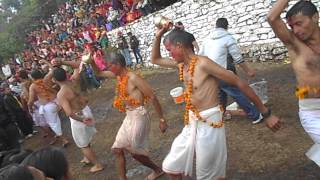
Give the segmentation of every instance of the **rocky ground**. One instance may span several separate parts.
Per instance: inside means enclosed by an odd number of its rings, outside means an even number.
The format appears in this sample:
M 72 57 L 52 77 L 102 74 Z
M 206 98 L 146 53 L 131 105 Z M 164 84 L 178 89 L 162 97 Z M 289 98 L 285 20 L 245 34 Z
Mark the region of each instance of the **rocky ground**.
M 228 147 L 227 179 L 250 179 L 255 180 L 268 179 L 320 179 L 320 169 L 303 154 L 313 145 L 311 140 L 301 127 L 298 115 L 297 99 L 294 97 L 295 83 L 295 79 L 290 64 L 278 63 L 253 63 L 251 64 L 257 71 L 257 76 L 249 82 L 259 81 L 263 78 L 268 81 L 268 86 L 269 102 L 266 104 L 273 109 L 273 113 L 281 117 L 282 121 L 282 129 L 275 134 L 262 123 L 257 125 L 252 125 L 248 119 L 242 118 L 234 118 L 226 123 L 226 128 Z M 92 147 L 96 151 L 99 158 L 106 166 L 105 170 L 99 173 L 93 174 L 88 173 L 89 167 L 85 167 L 79 163 L 82 157 L 80 151 L 73 143 L 65 149 L 70 165 L 72 172 L 77 180 L 117 180 L 117 174 L 115 164 L 115 159 L 110 150 L 117 132 L 121 124 L 124 115 L 111 108 L 111 104 L 114 94 L 113 88 L 115 83 L 111 80 L 101 88 L 91 93 L 91 106 L 96 116 L 97 121 L 96 125 L 98 132 L 92 143 Z M 150 153 L 153 160 L 160 165 L 162 161 L 168 152 L 174 138 L 181 130 L 183 126 L 183 105 L 175 105 L 169 95 L 169 90 L 181 84 L 178 79 L 178 72 L 173 70 L 149 70 L 143 73 L 146 78 L 156 91 L 169 123 L 169 129 L 165 134 L 161 134 L 158 128 L 158 120 L 154 112 L 152 107 L 148 107 L 151 110 L 152 124 L 150 136 Z M 151 171 L 136 162 L 129 156 L 127 156 L 127 166 L 129 179 L 136 180 L 142 180 Z M 24 143 L 27 148 L 36 149 L 44 146 L 49 141 L 38 135 Z M 71 141 L 69 122 L 64 120 L 64 129 Z M 160 180 L 168 179 L 168 177 L 164 176 Z

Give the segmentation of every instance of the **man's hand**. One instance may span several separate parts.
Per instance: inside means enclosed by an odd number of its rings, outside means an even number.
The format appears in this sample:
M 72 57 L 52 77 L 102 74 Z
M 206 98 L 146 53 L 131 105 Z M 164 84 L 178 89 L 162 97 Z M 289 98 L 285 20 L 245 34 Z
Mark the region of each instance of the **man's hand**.
M 250 78 L 253 78 L 256 74 L 255 70 L 254 70 L 250 68 L 249 69 L 247 72 L 247 76 Z
M 158 39 L 159 38 L 163 36 L 163 34 L 164 34 L 170 29 L 170 25 L 168 24 L 164 25 L 163 26 L 161 29 L 158 29 L 155 35 Z
M 166 130 L 168 126 L 165 119 L 161 118 L 160 120 L 159 127 L 161 132 L 164 133 Z
M 91 126 L 95 123 L 94 122 L 92 118 L 85 118 L 84 120 L 83 118 L 83 123 L 87 125 L 87 126 Z
M 278 131 L 281 127 L 281 123 L 279 118 L 277 116 L 271 115 L 271 116 L 265 119 L 266 126 L 272 130 L 274 132 Z

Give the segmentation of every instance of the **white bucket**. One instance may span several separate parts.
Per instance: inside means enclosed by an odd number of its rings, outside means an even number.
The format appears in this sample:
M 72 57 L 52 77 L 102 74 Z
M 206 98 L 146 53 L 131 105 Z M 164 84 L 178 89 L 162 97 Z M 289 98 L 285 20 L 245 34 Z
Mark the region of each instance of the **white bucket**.
M 183 103 L 184 101 L 183 88 L 181 87 L 177 87 L 175 88 L 170 91 L 170 95 L 172 96 L 175 103 L 178 104 Z

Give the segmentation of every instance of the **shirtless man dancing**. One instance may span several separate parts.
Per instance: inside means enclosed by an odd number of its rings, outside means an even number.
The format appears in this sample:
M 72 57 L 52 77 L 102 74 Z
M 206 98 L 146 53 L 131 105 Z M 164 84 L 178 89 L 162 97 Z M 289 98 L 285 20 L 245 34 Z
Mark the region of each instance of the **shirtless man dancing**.
M 31 72 L 31 76 L 33 80 L 33 81 L 30 87 L 29 88 L 29 93 L 28 108 L 31 113 L 35 112 L 34 111 L 35 102 L 38 101 L 40 105 L 39 110 L 39 114 L 43 114 L 44 118 L 46 122 L 50 127 L 51 129 L 55 134 L 55 139 L 49 144 L 52 144 L 61 139 L 62 141 L 62 146 L 65 147 L 69 142 L 63 137 L 62 133 L 61 122 L 60 118 L 58 114 L 59 110 L 59 108 L 56 102 L 56 96 L 57 92 L 56 90 L 52 88 L 54 84 L 51 80 L 52 76 L 52 73 L 48 73 L 44 78 L 43 75 L 39 70 L 34 70 Z
M 89 171 L 92 173 L 103 170 L 103 166 L 97 159 L 95 154 L 90 147 L 90 143 L 96 130 L 93 124 L 93 116 L 91 111 L 87 104 L 88 103 L 87 98 L 83 96 L 80 92 L 79 81 L 78 83 L 75 79 L 74 82 L 67 80 L 67 75 L 65 70 L 59 67 L 53 68 L 53 81 L 61 87 L 57 95 L 58 104 L 62 107 L 66 114 L 70 118 L 71 124 L 71 129 L 73 138 L 77 146 L 81 149 L 84 156 L 83 160 L 81 162 L 88 164 L 89 163 L 93 163 L 94 165 Z
M 116 155 L 119 174 L 119 180 L 127 180 L 124 150 L 126 150 L 131 153 L 132 157 L 144 165 L 152 169 L 154 171 L 145 179 L 150 180 L 155 180 L 164 174 L 161 168 L 151 161 L 148 155 L 148 137 L 150 129 L 150 120 L 149 115 L 145 106 L 147 101 L 151 101 L 160 119 L 159 126 L 162 133 L 164 133 L 167 127 L 166 121 L 163 116 L 162 110 L 157 98 L 154 94 L 152 89 L 146 81 L 136 74 L 127 70 L 125 58 L 120 53 L 109 53 L 109 56 L 105 58 L 111 60 L 111 64 L 110 71 L 99 71 L 95 64 L 93 62 L 92 64 L 97 76 L 109 78 L 117 78 L 117 93 L 114 102 L 114 107 L 119 109 L 120 112 L 126 112 L 126 116 L 117 134 L 116 139 L 112 147 L 112 151 Z
M 317 8 L 312 2 L 302 0 L 298 2 L 287 12 L 286 17 L 289 26 L 292 30 L 289 30 L 284 22 L 279 16 L 288 5 L 289 0 L 278 0 L 274 6 L 270 11 L 268 15 L 268 21 L 278 38 L 284 43 L 288 50 L 289 56 L 292 62 L 292 66 L 296 75 L 297 83 L 296 95 L 299 99 L 299 114 L 301 123 L 304 129 L 316 144 L 311 148 L 307 154 L 308 157 L 314 161 L 320 166 L 320 88 L 320 39 L 319 16 Z M 311 157 L 309 153 L 313 152 L 317 149 L 319 150 Z
M 165 47 L 169 52 L 173 59 L 161 57 L 160 48 L 161 38 L 168 29 L 168 25 L 158 30 L 154 39 L 151 59 L 152 63 L 166 67 L 179 68 L 180 80 L 184 82 L 185 88 L 185 97 L 186 109 L 184 119 L 185 126 L 180 134 L 175 138 L 170 151 L 163 163 L 163 170 L 170 175 L 171 179 L 176 179 L 181 180 L 183 174 L 191 177 L 192 173 L 193 160 L 195 157 L 196 163 L 196 175 L 198 180 L 209 180 L 225 178 L 226 168 L 227 152 L 224 122 L 222 119 L 222 113 L 219 106 L 219 84 L 218 80 L 220 79 L 239 88 L 256 106 L 265 119 L 266 125 L 274 131 L 277 131 L 280 127 L 280 123 L 279 118 L 271 114 L 271 110 L 263 105 L 259 98 L 249 86 L 246 82 L 242 80 L 231 72 L 226 70 L 206 57 L 195 55 L 192 48 L 192 43 L 185 32 L 177 29 L 173 30 L 165 37 L 164 42 Z

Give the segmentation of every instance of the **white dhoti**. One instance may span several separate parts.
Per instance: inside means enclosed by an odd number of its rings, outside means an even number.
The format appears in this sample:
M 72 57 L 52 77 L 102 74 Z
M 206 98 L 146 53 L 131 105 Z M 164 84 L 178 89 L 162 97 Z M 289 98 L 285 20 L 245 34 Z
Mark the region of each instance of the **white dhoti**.
M 299 114 L 301 123 L 304 129 L 315 143 L 306 154 L 309 158 L 315 162 L 319 167 L 320 165 L 320 98 L 311 98 L 309 99 L 300 99 L 299 102 Z
M 133 109 L 127 110 L 126 111 L 126 116 L 117 134 L 116 139 L 112 147 L 112 149 L 117 148 L 122 148 L 128 150 L 130 153 L 143 155 L 147 156 L 148 154 L 148 137 L 150 129 L 150 119 L 146 109 L 142 106 Z
M 39 108 L 39 114 L 44 116 L 44 118 L 46 122 L 50 127 L 52 130 L 56 135 L 56 136 L 60 136 L 62 135 L 61 122 L 61 121 L 58 114 L 59 108 L 54 99 L 54 101 L 49 102 L 46 104 L 41 104 Z
M 44 117 L 44 115 L 39 113 L 40 102 L 39 101 L 35 101 L 37 102 L 34 102 L 34 106 L 35 106 L 34 110 L 32 114 L 32 118 L 34 122 L 35 125 L 41 127 L 47 127 L 49 126 L 46 121 Z
M 209 127 L 209 122 L 218 122 L 222 120 L 222 112 L 220 111 L 220 107 L 217 106 L 200 112 L 201 117 L 207 121 L 207 122 L 198 121 L 195 115 L 190 110 L 189 115 L 189 125 L 185 126 L 180 134 L 175 138 L 170 151 L 163 162 L 162 168 L 165 172 L 173 174 L 183 174 L 188 176 L 192 176 L 192 169 L 194 156 L 196 161 L 196 175 L 198 180 L 213 180 L 219 177 L 225 177 L 226 169 L 227 152 L 225 130 L 224 126 L 217 128 Z
M 71 126 L 72 136 L 76 145 L 80 148 L 84 148 L 89 146 L 92 139 L 95 133 L 97 132 L 95 127 L 93 126 L 95 125 L 87 125 L 82 122 L 69 118 L 71 123 Z M 84 117 L 93 119 L 94 121 L 94 118 L 90 108 L 87 105 L 86 107 L 82 109 L 81 113 Z

